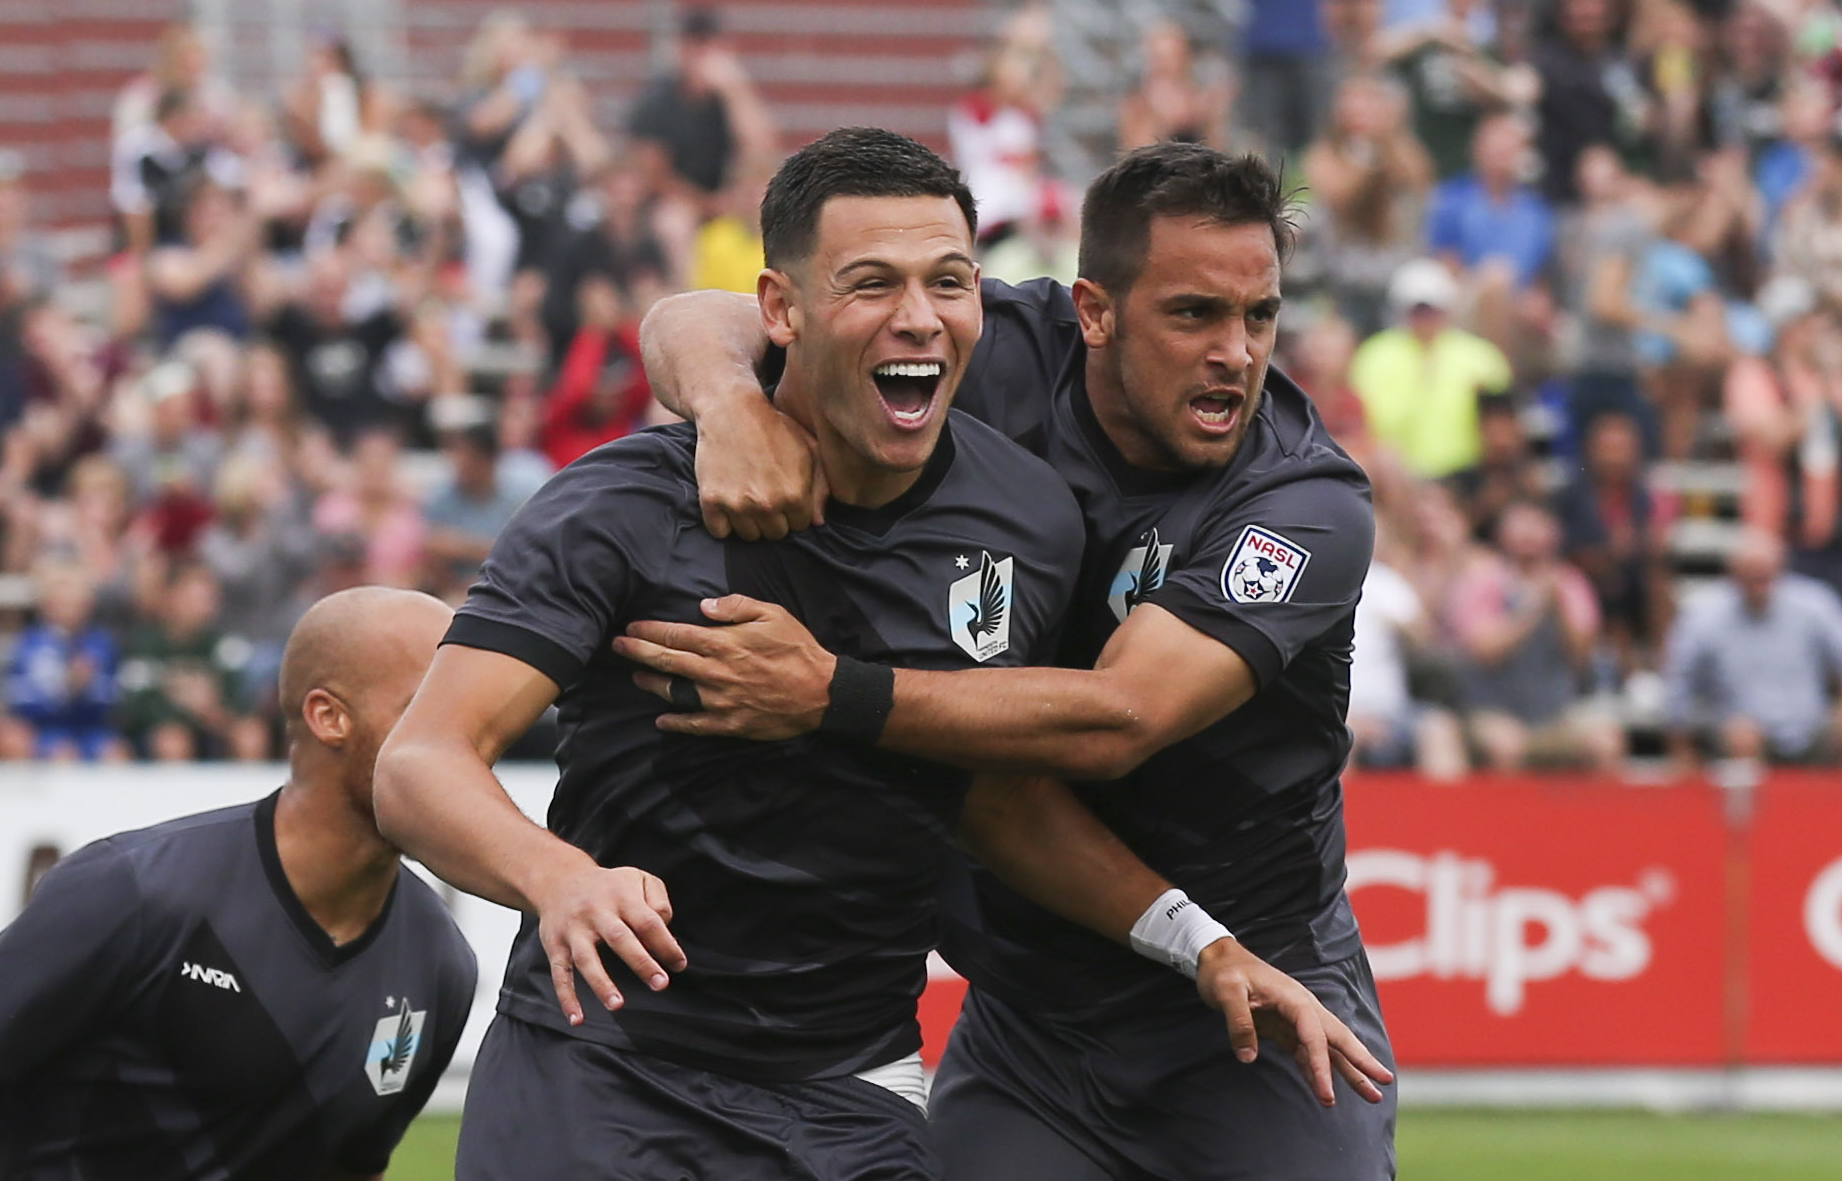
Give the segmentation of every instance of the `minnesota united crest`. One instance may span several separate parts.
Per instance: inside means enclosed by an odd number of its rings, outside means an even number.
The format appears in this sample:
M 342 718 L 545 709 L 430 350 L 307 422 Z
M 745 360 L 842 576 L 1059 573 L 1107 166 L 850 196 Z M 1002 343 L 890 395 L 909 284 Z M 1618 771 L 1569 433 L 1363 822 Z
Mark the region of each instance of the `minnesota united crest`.
M 1145 537 L 1145 543 L 1128 551 L 1111 584 L 1108 602 L 1117 619 L 1123 623 L 1130 612 L 1165 583 L 1174 545 L 1160 544 L 1158 532 L 1154 526 Z
M 1013 577 L 1013 558 L 995 561 L 988 552 L 982 551 L 977 568 L 951 585 L 948 591 L 949 630 L 955 643 L 977 661 L 983 662 L 1009 649 Z
M 381 1096 L 398 1093 L 404 1089 L 425 1027 L 427 1011 L 412 1011 L 410 1001 L 406 998 L 388 998 L 385 1005 L 397 1012 L 378 1021 L 368 1048 L 363 1069 L 377 1094 Z

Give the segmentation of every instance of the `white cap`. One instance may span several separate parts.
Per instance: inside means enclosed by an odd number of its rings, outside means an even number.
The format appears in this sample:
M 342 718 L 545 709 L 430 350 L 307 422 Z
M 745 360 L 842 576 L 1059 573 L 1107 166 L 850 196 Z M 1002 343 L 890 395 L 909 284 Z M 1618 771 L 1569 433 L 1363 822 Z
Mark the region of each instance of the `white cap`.
M 1404 315 L 1415 307 L 1426 306 L 1448 311 L 1458 299 L 1458 288 L 1455 279 L 1444 265 L 1433 259 L 1421 258 L 1404 263 L 1395 273 L 1389 285 L 1389 299 L 1396 315 Z
M 1770 280 L 1760 288 L 1755 298 L 1755 306 L 1775 333 L 1782 330 L 1786 325 L 1816 310 L 1818 306 L 1818 292 L 1808 280 L 1796 275 L 1782 274 Z

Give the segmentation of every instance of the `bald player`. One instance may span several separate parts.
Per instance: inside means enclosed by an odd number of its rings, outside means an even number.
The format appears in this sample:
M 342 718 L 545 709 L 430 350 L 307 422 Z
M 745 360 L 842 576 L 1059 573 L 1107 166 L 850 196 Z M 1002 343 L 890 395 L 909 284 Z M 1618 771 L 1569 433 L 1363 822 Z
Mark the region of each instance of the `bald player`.
M 0 934 L 0 1176 L 17 1181 L 110 1177 L 311 1181 L 382 1176 L 391 1153 L 454 1053 L 475 988 L 475 959 L 443 905 L 375 828 L 371 779 L 378 749 L 418 686 L 452 615 L 436 598 L 411 592 L 365 586 L 331 595 L 308 610 L 287 643 L 280 680 L 289 738 L 289 780 L 265 799 L 103 839 L 73 854 L 48 873 L 21 916 Z

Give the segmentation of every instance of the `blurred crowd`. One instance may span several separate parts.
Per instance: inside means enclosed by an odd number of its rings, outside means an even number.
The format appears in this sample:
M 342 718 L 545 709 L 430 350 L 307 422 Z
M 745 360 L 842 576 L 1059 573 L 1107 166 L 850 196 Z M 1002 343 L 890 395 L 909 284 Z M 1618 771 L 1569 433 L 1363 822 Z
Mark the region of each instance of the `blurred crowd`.
M 1247 0 L 1238 27 L 1186 27 L 1197 6 L 1176 4 L 1118 64 L 1115 150 L 1173 137 L 1270 154 L 1305 192 L 1279 358 L 1375 482 L 1378 551 L 1358 616 L 1350 717 L 1359 762 L 1452 778 L 1478 767 L 1688 768 L 1704 760 L 1827 761 L 1835 756 L 1842 650 L 1842 14 L 1834 0 Z M 560 38 L 506 13 L 485 19 L 448 94 L 415 95 L 369 73 L 348 44 L 326 39 L 272 93 L 236 93 L 192 29 L 169 29 L 112 112 L 114 241 L 97 307 L 80 316 L 34 214 L 20 157 L 0 150 L 0 619 L 7 676 L 0 758 L 263 759 L 279 754 L 274 682 L 281 641 L 307 602 L 361 581 L 418 587 L 458 600 L 499 528 L 551 470 L 660 416 L 638 360 L 637 323 L 663 293 L 704 285 L 752 292 L 761 257 L 755 208 L 786 144 L 714 8 L 682 7 L 663 61 L 615 124 L 600 117 Z M 992 36 L 977 80 L 945 115 L 946 144 L 979 198 L 987 275 L 1075 278 L 1081 176 L 1061 175 L 1048 147 L 1067 85 L 1058 48 L 1061 2 L 1014 8 Z

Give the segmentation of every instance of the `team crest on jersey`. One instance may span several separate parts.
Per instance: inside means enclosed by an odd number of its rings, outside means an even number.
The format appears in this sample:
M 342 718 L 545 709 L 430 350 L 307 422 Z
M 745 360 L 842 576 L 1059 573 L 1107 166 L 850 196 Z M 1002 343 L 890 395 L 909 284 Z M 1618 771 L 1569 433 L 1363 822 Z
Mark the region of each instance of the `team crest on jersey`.
M 1166 580 L 1173 549 L 1173 544 L 1160 544 L 1158 531 L 1154 526 L 1145 537 L 1145 543 L 1128 551 L 1111 584 L 1108 602 L 1117 619 L 1123 623 L 1132 610 L 1163 585 Z
M 955 643 L 980 663 L 1008 650 L 1010 642 L 1010 620 L 1013 597 L 1013 558 L 994 560 L 988 552 L 982 551 L 977 567 L 951 585 L 948 591 L 949 630 Z
M 379 1096 L 394 1094 L 404 1089 L 423 1034 L 426 1022 L 426 1011 L 413 1010 L 407 997 L 388 999 L 385 1004 L 396 1012 L 379 1020 L 368 1048 L 364 1068 L 368 1079 Z
M 1249 604 L 1286 602 L 1292 596 L 1299 578 L 1311 557 L 1310 552 L 1274 532 L 1255 526 L 1247 526 L 1223 567 L 1221 585 L 1225 597 L 1232 602 Z

